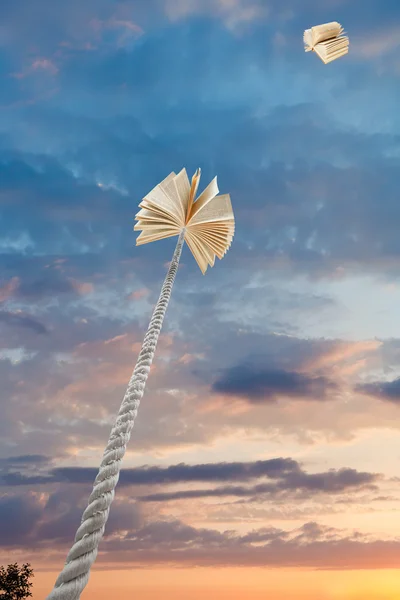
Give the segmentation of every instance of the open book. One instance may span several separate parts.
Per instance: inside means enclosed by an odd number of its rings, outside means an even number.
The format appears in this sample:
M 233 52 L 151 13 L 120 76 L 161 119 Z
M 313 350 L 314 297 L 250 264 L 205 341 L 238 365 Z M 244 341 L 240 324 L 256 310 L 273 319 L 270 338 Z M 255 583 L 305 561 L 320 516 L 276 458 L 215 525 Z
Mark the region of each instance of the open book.
M 201 270 L 204 275 L 209 265 L 214 267 L 215 255 L 221 260 L 232 242 L 235 226 L 233 211 L 229 194 L 219 195 L 216 176 L 196 199 L 201 173 L 199 168 L 189 183 L 186 169 L 182 169 L 177 175 L 173 172 L 146 195 L 139 205 L 141 209 L 137 214 L 134 229 L 141 232 L 136 241 L 136 246 L 180 234 L 181 230 L 185 227 L 185 240 Z
M 313 51 L 317 54 L 322 61 L 326 64 L 348 53 L 349 44 L 349 40 L 347 36 L 343 35 L 344 30 L 338 22 L 331 22 L 326 24 L 315 26 L 310 29 L 305 30 L 303 38 L 306 52 Z

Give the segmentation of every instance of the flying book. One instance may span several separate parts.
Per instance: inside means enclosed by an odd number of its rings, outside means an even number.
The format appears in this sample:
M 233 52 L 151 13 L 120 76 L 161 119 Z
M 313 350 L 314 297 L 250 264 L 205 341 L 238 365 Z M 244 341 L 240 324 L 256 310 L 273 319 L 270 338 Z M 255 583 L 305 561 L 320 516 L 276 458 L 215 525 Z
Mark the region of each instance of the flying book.
M 331 22 L 326 24 L 315 26 L 310 29 L 305 30 L 303 37 L 306 52 L 314 51 L 325 64 L 333 61 L 348 53 L 349 44 L 349 40 L 347 36 L 343 35 L 344 31 L 341 25 L 336 22 Z
M 182 169 L 178 174 L 171 173 L 145 196 L 139 206 L 141 210 L 135 216 L 136 223 L 133 230 L 141 232 L 136 241 L 136 245 L 140 245 L 169 237 L 178 235 L 185 229 L 184 239 L 189 247 L 199 267 L 204 275 L 209 265 L 214 267 L 215 255 L 221 260 L 229 248 L 233 239 L 235 226 L 233 211 L 229 194 L 219 195 L 216 176 L 200 195 L 196 198 L 202 171 L 198 168 L 190 183 L 186 169 Z

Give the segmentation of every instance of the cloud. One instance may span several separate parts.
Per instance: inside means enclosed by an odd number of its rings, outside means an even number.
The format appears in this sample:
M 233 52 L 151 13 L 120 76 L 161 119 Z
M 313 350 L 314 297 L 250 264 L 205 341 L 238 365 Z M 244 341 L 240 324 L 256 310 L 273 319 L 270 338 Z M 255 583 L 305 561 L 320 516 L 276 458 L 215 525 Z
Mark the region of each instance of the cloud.
M 51 462 L 50 458 L 44 455 L 18 455 L 5 458 L 0 458 L 0 464 L 2 468 L 7 467 L 17 466 L 21 467 L 23 465 L 25 466 L 43 464 L 47 464 Z
M 32 548 L 54 544 L 65 544 L 71 541 L 71 532 L 78 528 L 86 502 L 87 491 L 75 486 L 70 486 L 54 492 L 29 492 L 23 495 L 16 495 L 7 493 L 0 498 L 0 544 L 5 548 L 17 548 L 23 546 Z M 107 522 L 107 535 L 112 535 L 121 531 L 133 529 L 141 525 L 142 519 L 139 507 L 133 502 L 126 501 L 122 502 L 118 499 L 113 502 L 113 510 Z
M 251 487 L 235 486 L 223 486 L 213 489 L 183 490 L 172 492 L 150 494 L 145 496 L 140 496 L 140 501 L 153 502 L 162 502 L 174 500 L 201 498 L 219 498 L 228 497 L 249 498 L 255 502 L 268 498 L 278 497 L 283 493 L 298 491 L 307 492 L 307 496 L 320 493 L 329 494 L 342 493 L 349 489 L 362 489 L 366 487 L 374 489 L 374 482 L 377 478 L 375 474 L 360 473 L 353 469 L 343 469 L 319 474 L 309 474 L 302 472 L 292 473 L 282 476 L 280 481 L 272 483 L 262 483 Z
M 3 344 L 8 352 L 23 352 L 29 357 L 17 364 L 1 361 L 4 443 L 17 442 L 23 452 L 65 451 L 76 446 L 75 439 L 99 449 L 119 400 L 123 394 L 176 240 L 134 248 L 133 218 L 139 199 L 172 169 L 202 167 L 205 180 L 218 173 L 220 189 L 231 193 L 237 222 L 235 241 L 228 255 L 202 280 L 186 248 L 164 329 L 173 343 L 155 361 L 148 389 L 149 401 L 142 404 L 136 438 L 137 448 L 169 451 L 202 445 L 242 431 L 301 436 L 309 440 L 319 434 L 348 437 L 361 422 L 365 428 L 375 422 L 370 403 L 341 407 L 331 415 L 326 400 L 348 393 L 352 369 L 367 370 L 377 352 L 342 340 L 307 340 L 307 320 L 326 310 L 330 324 L 342 313 L 326 290 L 313 295 L 312 280 L 365 271 L 392 278 L 398 269 L 397 127 L 393 122 L 388 131 L 376 115 L 389 114 L 392 90 L 389 78 L 380 79 L 379 104 L 375 94 L 376 73 L 370 64 L 344 61 L 325 85 L 314 87 L 316 73 L 301 49 L 301 31 L 325 10 L 315 2 L 269 2 L 267 16 L 250 12 L 261 2 L 186 4 L 192 14 L 168 21 L 165 2 L 111 4 L 103 0 L 73 1 L 56 12 L 49 0 L 39 0 L 40 10 L 22 9 L 18 0 L 0 12 L 10 36 L 0 62 L 6 99 L 26 103 L 42 94 L 40 72 L 53 70 L 60 89 L 51 100 L 10 108 L 0 114 L 0 189 L 2 210 L 0 256 L 2 312 Z M 347 30 L 365 32 L 374 10 L 359 25 L 347 5 L 341 6 Z M 289 277 L 304 272 L 304 289 L 285 290 Z M 37 64 L 33 76 L 17 80 L 7 75 Z M 272 38 L 277 32 L 286 38 L 285 48 L 277 55 Z M 243 414 L 238 413 L 233 396 L 248 399 Z M 239 41 L 235 21 L 248 22 Z M 352 121 L 349 106 L 357 106 L 360 120 Z M 385 7 L 379 19 L 386 23 L 390 9 Z M 118 44 L 121 32 L 133 32 Z M 367 107 L 358 97 L 371 97 Z
M 86 294 L 93 291 L 93 285 L 90 283 L 81 282 L 68 278 L 62 276 L 58 270 L 49 268 L 40 278 L 31 277 L 27 274 L 23 282 L 16 276 L 3 286 L 3 300 L 19 300 L 30 301 L 34 300 L 38 301 L 47 296 L 53 297 L 63 294 Z M 46 265 L 49 267 L 57 265 Z
M 82 515 L 87 503 L 86 499 L 87 491 L 75 486 L 71 486 L 63 488 L 49 495 L 36 531 L 36 540 L 50 540 L 56 543 L 68 543 L 71 539 L 71 533 L 79 527 Z M 111 536 L 116 533 L 137 528 L 143 523 L 140 510 L 136 502 L 122 501 L 118 498 L 113 502 L 112 509 L 107 524 L 107 535 Z
M 364 384 L 360 384 L 355 387 L 355 390 L 358 392 L 376 397 L 390 402 L 396 404 L 400 402 L 400 378 L 390 381 L 373 382 Z
M 299 373 L 307 380 L 322 377 L 331 382 L 331 375 L 340 385 L 339 390 L 329 389 L 327 394 L 348 393 L 342 370 L 364 355 L 375 355 L 371 345 L 344 345 L 338 340 L 304 340 L 294 337 L 247 331 L 238 331 L 233 319 L 225 323 L 219 320 L 224 309 L 210 303 L 201 308 L 205 298 L 199 297 L 199 307 L 187 295 L 189 288 L 177 285 L 165 329 L 161 336 L 147 392 L 147 399 L 140 407 L 141 426 L 135 432 L 135 448 L 140 452 L 161 449 L 165 452 L 209 444 L 228 435 L 254 435 L 293 435 L 309 441 L 316 435 L 337 436 L 342 439 L 354 434 L 358 427 L 376 427 L 377 421 L 368 404 L 351 403 L 345 410 L 330 412 L 323 408 L 326 402 L 296 402 L 301 397 L 280 395 L 282 402 L 238 402 L 246 407 L 245 413 L 236 411 L 236 397 L 210 390 L 212 384 L 235 364 L 252 364 L 262 372 L 265 364 L 272 370 Z M 48 330 L 48 335 L 39 335 L 31 329 L 9 326 L 4 347 L 4 360 L 0 361 L 3 415 L 1 441 L 7 454 L 9 442 L 18 443 L 21 453 L 51 453 L 75 452 L 78 438 L 80 447 L 91 446 L 100 454 L 116 411 L 124 393 L 151 314 L 154 290 L 145 304 L 126 302 L 129 286 L 123 286 L 123 292 L 110 291 L 98 281 L 91 297 L 64 294 L 62 312 L 56 302 L 50 305 L 50 296 L 35 301 L 35 316 Z M 200 333 L 193 325 L 194 313 L 202 324 Z M 19 360 L 11 363 L 7 358 L 11 351 Z M 288 410 L 295 401 L 296 410 Z M 69 268 L 67 263 L 62 263 L 63 270 Z M 186 335 L 174 333 L 183 329 Z
M 221 484 L 225 482 L 248 482 L 254 479 L 268 478 L 268 482 L 264 482 L 248 487 L 241 485 L 222 485 L 214 488 L 192 489 L 138 495 L 138 499 L 143 502 L 163 502 L 173 500 L 204 498 L 219 498 L 228 497 L 249 498 L 257 503 L 260 499 L 279 497 L 283 494 L 301 493 L 314 494 L 339 494 L 350 490 L 375 489 L 380 476 L 376 474 L 363 472 L 348 468 L 312 474 L 305 472 L 295 460 L 291 459 L 278 458 L 250 463 L 223 463 L 190 465 L 180 464 L 167 467 L 142 467 L 134 469 L 125 468 L 120 475 L 119 486 L 164 486 L 180 483 L 204 483 Z M 93 481 L 97 473 L 97 468 L 68 467 L 54 468 L 47 472 L 32 473 L 19 470 L 14 466 L 13 470 L 4 468 L 0 475 L 0 484 L 4 486 L 37 485 L 58 483 L 83 484 Z
M 0 287 L 0 302 L 4 302 L 9 299 L 13 295 L 19 284 L 19 280 L 17 277 L 13 277 L 13 278 Z
M 148 485 L 167 484 L 183 482 L 216 482 L 233 480 L 238 481 L 247 481 L 260 476 L 279 477 L 288 472 L 299 471 L 299 464 L 291 459 L 277 458 L 264 461 L 259 461 L 252 463 L 222 463 L 191 465 L 181 464 L 165 467 L 150 467 L 146 466 L 134 469 L 125 469 L 121 473 L 119 481 L 120 485 Z M 97 471 L 91 468 L 69 467 L 64 467 L 52 471 L 43 481 L 53 482 L 62 481 L 68 481 L 72 483 L 81 483 L 93 481 Z M 34 484 L 36 480 L 28 479 L 26 483 Z M 13 464 L 14 459 L 10 458 L 9 460 Z
M 102 552 L 98 559 L 99 563 L 118 564 L 121 569 L 134 565 L 209 566 L 289 566 L 338 569 L 395 568 L 398 563 L 398 541 L 393 539 L 381 539 L 356 531 L 348 532 L 311 521 L 290 530 L 264 526 L 241 533 L 234 530 L 217 530 L 205 527 L 198 528 L 173 518 L 150 518 L 144 515 L 138 505 L 126 497 L 114 500 L 102 545 Z M 49 493 L 36 493 L 31 491 L 20 496 L 8 493 L 0 499 L 1 544 L 3 548 L 17 550 L 22 547 L 35 553 L 35 565 L 40 563 L 51 547 L 53 557 L 63 556 L 65 550 L 64 545 L 71 542 L 71 533 L 79 524 L 87 493 L 75 485 Z
M 326 569 L 360 569 L 397 568 L 399 544 L 397 540 L 374 539 L 357 531 L 348 532 L 314 522 L 307 522 L 300 527 L 290 530 L 268 527 L 261 527 L 243 534 L 233 530 L 220 531 L 209 528 L 197 528 L 176 519 L 160 519 L 146 522 L 124 533 L 120 537 L 107 535 L 107 525 L 105 537 L 102 542 L 102 552 L 98 559 L 99 564 L 119 564 L 119 568 L 130 568 L 134 565 L 166 565 L 170 567 L 185 566 L 223 566 L 302 567 Z
M 374 31 L 373 35 L 365 35 L 359 38 L 355 37 L 352 38 L 352 51 L 356 56 L 360 56 L 368 60 L 387 55 L 398 48 L 400 44 L 399 38 L 400 34 L 400 28 L 391 26 L 383 31 Z
M 41 494 L 29 492 L 23 496 L 16 496 L 4 495 L 0 497 L 0 536 L 1 544 L 5 546 L 26 544 L 30 535 L 34 532 L 36 523 L 43 511 L 43 499 Z
M 313 377 L 299 373 L 281 370 L 261 369 L 248 365 L 243 364 L 230 368 L 212 385 L 213 392 L 246 398 L 251 403 L 273 402 L 279 397 L 290 397 L 313 400 L 326 400 L 328 392 L 337 390 L 336 384 L 323 377 Z
M 33 317 L 20 311 L 16 312 L 6 311 L 2 310 L 4 311 L 0 311 L 0 325 L 3 324 L 9 327 L 18 327 L 31 330 L 37 334 L 44 334 L 48 333 L 47 327 Z
M 190 16 L 206 14 L 221 19 L 227 28 L 234 30 L 242 25 L 265 19 L 269 13 L 267 6 L 258 0 L 164 0 L 164 8 L 166 16 L 173 22 L 190 17 Z

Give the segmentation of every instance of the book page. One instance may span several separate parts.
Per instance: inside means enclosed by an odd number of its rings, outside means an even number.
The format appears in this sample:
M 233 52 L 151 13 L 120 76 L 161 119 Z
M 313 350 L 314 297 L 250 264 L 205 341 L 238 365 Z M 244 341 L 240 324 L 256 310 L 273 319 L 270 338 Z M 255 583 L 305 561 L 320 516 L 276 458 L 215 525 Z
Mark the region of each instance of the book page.
M 164 229 L 163 231 L 155 232 L 150 234 L 146 234 L 145 232 L 140 233 L 136 240 L 136 246 L 142 245 L 148 243 L 162 239 L 178 235 L 174 232 L 166 232 Z
M 174 180 L 172 179 L 176 176 L 175 172 L 171 172 L 168 176 L 153 188 L 152 189 L 144 198 L 153 194 L 153 192 L 157 193 L 157 191 L 160 187 L 162 190 L 164 186 L 168 184 L 168 182 Z
M 165 219 L 167 223 L 172 222 L 178 224 L 176 225 L 181 225 L 181 219 L 174 214 L 167 207 L 166 209 L 164 205 L 162 206 L 158 203 L 149 199 L 144 199 L 139 205 L 139 207 L 146 209 L 150 211 L 154 214 L 159 216 L 159 218 Z
M 214 178 L 197 199 L 192 206 L 191 213 L 189 216 L 189 219 L 196 211 L 196 213 L 202 208 L 209 202 L 218 195 L 219 189 L 217 183 L 217 177 Z
M 303 40 L 305 47 L 305 52 L 308 52 L 313 50 L 312 33 L 311 29 L 307 29 L 306 31 L 305 29 L 303 36 Z
M 185 240 L 195 259 L 204 276 L 208 266 L 208 262 L 202 253 L 198 245 L 188 231 L 185 235 Z
M 194 225 L 190 226 L 190 231 L 192 231 L 200 236 L 206 237 L 210 240 L 214 240 L 216 246 L 224 246 L 224 247 L 232 241 L 234 234 L 234 225 L 233 221 L 231 227 L 222 229 L 218 229 L 214 227 L 215 222 L 211 222 L 213 223 L 209 223 L 198 225 Z
M 163 186 L 164 186 L 168 184 L 175 176 L 176 178 L 176 174 L 175 172 L 171 172 L 167 177 L 158 184 L 159 185 L 154 187 Z
M 195 199 L 200 180 L 201 174 L 201 169 L 198 168 L 196 172 L 192 178 L 190 193 L 186 216 L 186 221 L 187 223 L 189 219 L 189 215 L 191 215 L 192 206 Z
M 329 51 L 325 47 L 321 45 L 317 45 L 315 49 L 316 53 L 325 64 L 327 64 L 340 57 L 348 54 L 348 47 L 340 48 L 335 50 Z
M 338 36 L 343 30 L 340 24 L 336 22 L 331 22 L 321 25 L 312 27 L 312 45 L 314 46 L 320 42 Z
M 316 45 L 314 49 L 317 56 L 325 63 L 323 64 L 327 64 L 327 62 L 325 56 L 324 48 L 320 45 Z
M 165 186 L 164 190 L 167 195 L 173 202 L 176 207 L 183 227 L 185 223 L 185 213 L 183 210 L 182 204 L 176 185 L 175 186 L 176 176 Z
M 209 223 L 202 225 L 197 225 L 191 226 L 191 231 L 192 229 L 194 233 L 198 233 L 202 235 L 208 235 L 215 239 L 217 243 L 220 242 L 225 243 L 228 239 L 232 239 L 234 234 L 234 226 L 228 229 L 223 230 L 215 229 L 211 226 L 215 223 L 211 222 L 213 223 Z
M 158 210 L 156 214 L 156 212 L 152 210 L 150 210 L 146 208 L 143 208 L 136 214 L 135 219 L 138 220 L 159 220 L 164 217 L 164 213 L 160 213 Z M 171 220 L 171 217 L 169 217 L 169 220 Z
M 233 216 L 231 219 L 224 220 L 220 221 L 213 221 L 210 223 L 202 223 L 196 224 L 190 223 L 190 227 L 195 229 L 204 230 L 210 230 L 210 227 L 216 234 L 220 233 L 224 233 L 234 231 L 235 225 Z
M 228 245 L 226 239 L 221 241 L 216 239 L 211 235 L 207 233 L 201 232 L 195 232 L 198 234 L 198 238 L 207 243 L 210 248 L 218 257 L 220 259 L 222 258 L 226 251 Z
M 338 48 L 345 47 L 349 45 L 349 41 L 347 37 L 341 36 L 342 37 L 335 38 L 321 42 L 317 45 L 325 48 L 329 50 L 334 48 Z
M 203 254 L 207 260 L 210 266 L 213 267 L 215 262 L 215 254 L 204 239 L 201 239 L 198 235 L 194 234 L 193 233 L 192 238 L 197 244 L 201 250 Z
M 180 172 L 174 179 L 173 183 L 175 187 L 176 191 L 178 195 L 181 208 L 183 222 L 186 223 L 186 218 L 189 200 L 190 194 L 190 188 L 191 190 L 189 179 L 185 168 L 180 171 Z
M 135 224 L 134 229 L 135 231 L 140 230 L 149 231 L 155 229 L 175 230 L 178 234 L 180 232 L 180 228 L 174 224 L 167 224 L 163 221 L 144 221 L 142 220 Z
M 348 54 L 348 49 L 346 48 L 345 50 L 339 51 L 331 55 L 328 55 L 325 60 L 326 64 L 331 62 Z
M 199 231 L 204 231 L 208 232 L 212 231 L 212 234 L 216 236 L 222 236 L 231 234 L 234 230 L 235 226 L 233 219 L 229 221 L 213 221 L 209 223 L 191 224 L 189 225 L 190 229 L 196 232 Z
M 165 189 L 165 185 L 169 184 L 163 184 L 163 188 L 159 185 L 154 188 L 144 197 L 144 201 L 149 201 L 155 204 L 155 206 L 160 206 L 163 210 L 176 217 L 180 220 L 180 215 L 179 206 L 177 206 L 173 199 L 172 199 L 166 194 Z
M 233 218 L 233 213 L 229 194 L 225 194 L 216 197 L 209 203 L 197 210 L 194 206 L 193 215 L 188 224 L 206 223 L 207 222 L 229 220 Z

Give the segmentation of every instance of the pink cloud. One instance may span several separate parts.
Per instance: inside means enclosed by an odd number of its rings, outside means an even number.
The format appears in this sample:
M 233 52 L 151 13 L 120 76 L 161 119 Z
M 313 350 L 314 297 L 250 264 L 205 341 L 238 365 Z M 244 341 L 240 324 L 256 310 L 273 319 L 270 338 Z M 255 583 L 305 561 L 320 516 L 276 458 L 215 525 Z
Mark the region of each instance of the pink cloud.
M 62 271 L 64 270 L 62 265 L 67 262 L 67 259 L 65 258 L 61 258 L 54 260 L 52 263 L 46 264 L 44 268 L 52 268 L 56 270 Z
M 93 284 L 89 282 L 80 282 L 76 280 L 71 280 L 71 283 L 76 292 L 81 295 L 85 295 L 89 294 L 93 292 L 94 288 Z
M 16 79 L 22 79 L 30 76 L 35 73 L 40 72 L 53 76 L 57 75 L 59 70 L 57 66 L 50 59 L 44 58 L 36 58 L 27 68 L 22 71 L 14 73 L 11 76 Z
M 17 277 L 13 277 L 9 282 L 2 286 L 0 286 L 0 302 L 4 302 L 11 297 L 18 287 L 20 282 L 19 278 Z
M 140 36 L 144 33 L 141 27 L 131 20 L 123 17 L 120 18 L 115 15 L 107 20 L 101 20 L 97 18 L 90 20 L 90 26 L 95 33 L 97 38 L 101 38 L 103 31 L 110 30 L 114 30 L 118 33 L 117 44 L 119 46 L 123 46 L 128 41 L 133 38 Z
M 128 299 L 131 300 L 139 300 L 146 297 L 150 294 L 150 290 L 146 288 L 142 288 L 132 292 L 128 295 Z
M 205 358 L 205 354 L 194 354 L 186 353 L 181 356 L 181 357 L 178 361 L 178 362 L 186 365 L 200 359 L 200 360 Z
M 33 62 L 31 67 L 33 71 L 41 70 L 49 72 L 52 76 L 58 73 L 58 69 L 56 66 L 51 60 L 47 59 L 38 59 Z
M 368 362 L 377 360 L 376 351 L 382 346 L 382 342 L 375 340 L 366 340 L 357 342 L 341 342 L 337 343 L 332 347 L 321 353 L 316 357 L 304 364 L 302 370 L 306 371 L 323 372 L 337 378 L 352 375 L 365 368 Z
M 108 26 L 111 28 L 119 28 L 128 30 L 134 33 L 139 34 L 141 35 L 143 32 L 142 28 L 138 25 L 132 21 L 126 20 L 121 20 L 113 18 L 108 21 Z

